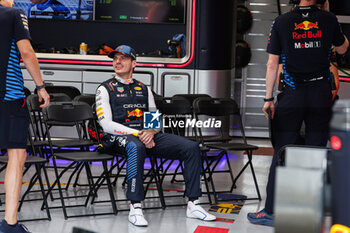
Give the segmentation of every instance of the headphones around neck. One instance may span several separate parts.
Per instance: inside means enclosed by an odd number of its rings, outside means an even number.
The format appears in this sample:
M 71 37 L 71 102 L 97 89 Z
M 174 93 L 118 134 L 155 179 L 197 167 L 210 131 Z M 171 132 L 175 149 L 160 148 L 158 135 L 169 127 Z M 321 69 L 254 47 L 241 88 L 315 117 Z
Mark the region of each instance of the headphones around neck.
M 292 4 L 298 4 L 296 5 L 300 4 L 300 0 L 290 0 L 289 3 Z M 316 4 L 324 4 L 326 1 L 327 0 L 317 0 Z

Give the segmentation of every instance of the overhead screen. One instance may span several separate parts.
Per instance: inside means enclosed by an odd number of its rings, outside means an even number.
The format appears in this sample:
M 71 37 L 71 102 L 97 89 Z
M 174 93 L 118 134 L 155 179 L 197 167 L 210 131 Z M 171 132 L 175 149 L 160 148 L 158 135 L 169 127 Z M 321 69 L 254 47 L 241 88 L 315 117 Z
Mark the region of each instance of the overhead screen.
M 15 0 L 15 7 L 22 8 L 29 18 L 48 19 L 88 20 L 119 22 L 152 23 L 164 23 L 185 24 L 185 0 L 94 0 L 80 0 Z
M 26 14 L 28 18 L 47 19 L 58 19 L 81 20 L 93 20 L 93 0 L 32 0 L 15 0 L 15 7 L 21 8 Z
M 114 21 L 134 22 L 143 23 L 175 23 L 180 24 L 184 23 L 185 13 L 185 0 L 96 0 L 95 5 L 95 20 Z

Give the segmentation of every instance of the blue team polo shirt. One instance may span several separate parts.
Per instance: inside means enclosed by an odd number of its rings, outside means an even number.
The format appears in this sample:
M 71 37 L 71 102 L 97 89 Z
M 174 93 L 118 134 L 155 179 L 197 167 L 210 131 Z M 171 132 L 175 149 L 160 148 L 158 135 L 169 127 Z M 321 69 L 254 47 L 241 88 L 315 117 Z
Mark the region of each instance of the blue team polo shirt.
M 9 7 L 4 7 L 0 5 L 0 27 L 1 31 L 0 36 L 0 101 L 11 101 L 25 97 L 23 89 L 23 76 L 20 67 L 20 53 L 16 44 L 19 41 L 25 39 L 31 39 L 29 31 L 27 18 L 25 14 L 21 9 Z

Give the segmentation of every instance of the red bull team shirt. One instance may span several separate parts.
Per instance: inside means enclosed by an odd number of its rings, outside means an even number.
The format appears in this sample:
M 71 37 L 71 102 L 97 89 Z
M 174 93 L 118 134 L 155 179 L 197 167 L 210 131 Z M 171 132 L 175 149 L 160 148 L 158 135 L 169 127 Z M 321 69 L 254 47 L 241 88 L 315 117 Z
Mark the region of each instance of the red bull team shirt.
M 274 22 L 271 29 L 268 41 L 267 52 L 271 54 L 280 55 L 285 69 L 286 73 L 295 79 L 301 78 L 304 79 L 312 78 L 320 74 L 329 70 L 332 45 L 339 46 L 346 42 L 337 19 L 335 15 L 329 12 L 319 10 L 316 6 L 300 7 L 298 6 L 292 11 L 277 17 Z

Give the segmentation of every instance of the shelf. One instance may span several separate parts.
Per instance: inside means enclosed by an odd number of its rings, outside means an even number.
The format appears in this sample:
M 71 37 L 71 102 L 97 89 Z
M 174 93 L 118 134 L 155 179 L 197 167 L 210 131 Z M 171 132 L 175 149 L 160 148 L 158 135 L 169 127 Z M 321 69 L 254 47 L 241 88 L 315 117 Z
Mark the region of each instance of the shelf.
M 350 25 L 350 16 L 346 15 L 337 15 L 337 16 L 339 23 L 349 23 Z
M 89 61 L 108 62 L 112 62 L 112 59 L 108 58 L 107 55 L 87 55 L 69 54 L 47 53 L 38 53 L 36 54 L 38 58 L 39 59 L 60 60 L 64 60 L 85 61 Z M 158 57 L 143 57 L 141 56 L 137 57 L 137 62 L 140 63 L 162 63 L 181 64 L 185 62 L 190 58 L 187 54 L 184 58 L 180 58 Z

